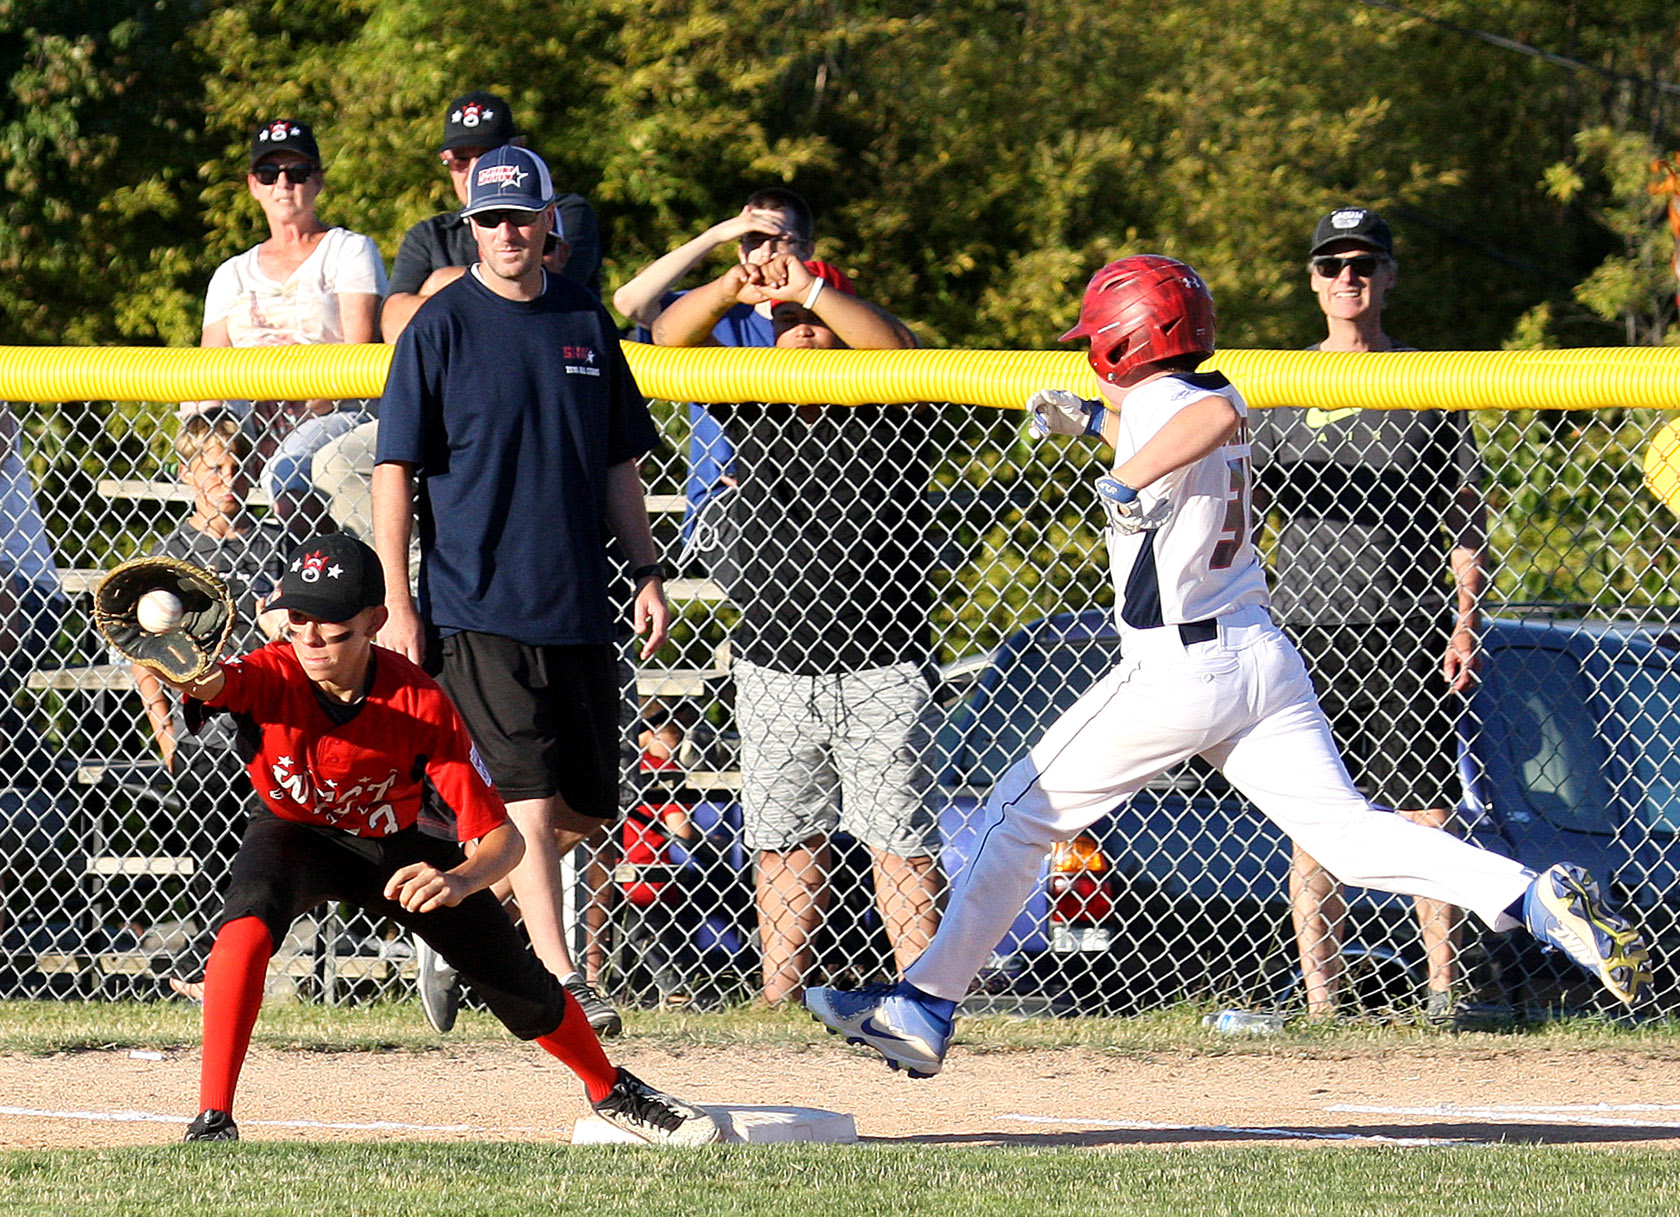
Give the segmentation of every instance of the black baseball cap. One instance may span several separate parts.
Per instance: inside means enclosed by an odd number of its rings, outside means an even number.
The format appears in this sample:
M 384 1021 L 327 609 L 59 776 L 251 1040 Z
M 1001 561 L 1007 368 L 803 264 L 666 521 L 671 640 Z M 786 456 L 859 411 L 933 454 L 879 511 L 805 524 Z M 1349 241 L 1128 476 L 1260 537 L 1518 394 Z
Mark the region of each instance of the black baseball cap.
M 1363 207 L 1349 206 L 1333 210 L 1319 221 L 1314 231 L 1309 257 L 1315 257 L 1331 244 L 1342 241 L 1356 241 L 1391 257 L 1394 249 L 1392 233 L 1386 221 L 1375 212 Z
M 262 123 L 253 134 L 249 164 L 254 168 L 267 156 L 284 151 L 296 152 L 317 166 L 321 165 L 321 157 L 315 137 L 309 125 L 293 119 L 278 119 Z
M 370 547 L 348 533 L 321 534 L 302 543 L 292 552 L 279 585 L 279 594 L 267 607 L 297 612 L 318 620 L 336 623 L 347 621 L 366 609 L 384 604 L 386 584 L 378 557 Z
M 460 97 L 450 105 L 445 117 L 443 141 L 438 151 L 446 152 L 465 147 L 492 149 L 506 144 L 522 134 L 513 120 L 507 101 L 499 96 L 489 92 L 475 91 Z

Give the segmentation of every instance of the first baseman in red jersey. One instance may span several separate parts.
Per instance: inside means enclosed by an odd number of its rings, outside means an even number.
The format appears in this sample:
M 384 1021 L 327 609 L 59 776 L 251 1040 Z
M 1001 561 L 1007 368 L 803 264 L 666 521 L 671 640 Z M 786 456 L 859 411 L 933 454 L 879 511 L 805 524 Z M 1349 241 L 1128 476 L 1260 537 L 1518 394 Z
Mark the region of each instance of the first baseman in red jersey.
M 324 901 L 346 901 L 407 927 L 432 945 L 514 1035 L 537 1043 L 578 1074 L 597 1113 L 646 1141 L 696 1145 L 718 1139 L 720 1129 L 706 1112 L 657 1091 L 610 1064 L 577 1003 L 529 950 L 489 888 L 520 860 L 525 844 L 478 761 L 467 731 L 441 688 L 405 657 L 372 644 L 386 617 L 381 565 L 371 549 L 344 533 L 308 540 L 293 553 L 271 608 L 287 610 L 287 638 L 224 664 L 180 691 L 211 709 L 232 712 L 253 750 L 248 772 L 267 809 L 251 818 L 233 863 L 204 984 L 204 1040 L 199 1113 L 185 1134 L 188 1141 L 238 1139 L 230 1109 L 260 1005 L 268 961 L 296 918 Z M 425 834 L 415 824 L 427 787 L 454 812 L 460 844 Z

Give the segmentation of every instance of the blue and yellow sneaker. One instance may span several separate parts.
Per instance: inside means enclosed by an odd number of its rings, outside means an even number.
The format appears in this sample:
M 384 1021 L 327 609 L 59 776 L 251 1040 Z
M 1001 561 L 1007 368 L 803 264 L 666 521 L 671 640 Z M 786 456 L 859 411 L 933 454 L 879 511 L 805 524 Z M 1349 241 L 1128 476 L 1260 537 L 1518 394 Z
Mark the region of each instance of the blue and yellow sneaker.
M 1584 867 L 1560 862 L 1535 877 L 1523 900 L 1523 917 L 1530 932 L 1543 943 L 1565 952 L 1625 1003 L 1634 1004 L 1641 986 L 1652 979 L 1646 967 L 1649 952 L 1636 927 L 1605 904 L 1596 882 Z
M 806 989 L 804 1003 L 814 1018 L 827 1027 L 831 1034 L 843 1035 L 849 1043 L 871 1048 L 879 1053 L 893 1070 L 903 1069 L 911 1078 L 929 1078 L 939 1073 L 953 1034 L 955 1003 L 927 996 L 906 983 L 867 986 L 851 992 L 819 986 Z

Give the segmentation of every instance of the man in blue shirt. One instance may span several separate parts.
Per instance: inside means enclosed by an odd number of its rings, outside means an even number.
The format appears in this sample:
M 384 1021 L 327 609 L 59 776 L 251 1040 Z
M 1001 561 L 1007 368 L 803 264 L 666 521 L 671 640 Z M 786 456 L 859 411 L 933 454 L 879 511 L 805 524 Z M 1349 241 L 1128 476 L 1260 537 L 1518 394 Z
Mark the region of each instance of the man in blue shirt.
M 617 540 L 636 586 L 631 622 L 648 658 L 663 644 L 671 621 L 643 498 L 637 461 L 658 443 L 657 433 L 604 308 L 583 288 L 543 269 L 543 246 L 553 221 L 553 191 L 546 164 L 528 149 L 508 145 L 485 154 L 474 168 L 465 215 L 473 224 L 481 260 L 421 306 L 396 345 L 384 396 L 373 490 L 376 547 L 386 572 L 390 615 L 380 642 L 428 665 L 458 705 L 529 849 L 509 877 L 536 954 L 574 992 L 599 1031 L 616 1032 L 620 1018 L 586 983 L 570 958 L 561 921 L 561 856 L 617 817 L 619 687 L 607 582 L 606 543 Z M 408 544 L 417 523 L 421 549 L 418 601 L 409 593 Z

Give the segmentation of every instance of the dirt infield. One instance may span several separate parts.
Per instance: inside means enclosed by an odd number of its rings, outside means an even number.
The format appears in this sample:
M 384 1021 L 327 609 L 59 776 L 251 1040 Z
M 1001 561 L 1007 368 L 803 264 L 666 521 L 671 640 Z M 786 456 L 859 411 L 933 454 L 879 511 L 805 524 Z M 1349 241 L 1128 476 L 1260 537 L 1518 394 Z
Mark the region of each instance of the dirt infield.
M 1120 1056 L 1087 1050 L 955 1052 L 944 1075 L 920 1083 L 893 1074 L 858 1051 L 828 1044 L 808 1049 L 699 1048 L 675 1051 L 630 1044 L 619 1049 L 617 1059 L 652 1082 L 699 1102 L 715 1104 L 791 1104 L 849 1112 L 867 1142 L 1094 1147 L 1252 1143 L 1530 1143 L 1680 1147 L 1680 1060 L 1616 1050 L 1467 1049 L 1462 1046 L 1327 1059 L 1279 1051 L 1254 1055 L 1149 1054 Z M 571 1077 L 534 1048 L 341 1053 L 254 1051 L 243 1075 L 237 1113 L 245 1139 L 332 1140 L 565 1140 L 585 1107 Z M 0 1056 L 0 1148 L 96 1147 L 173 1142 L 192 1114 L 197 1085 L 197 1051 L 168 1052 L 159 1060 L 122 1051 Z

